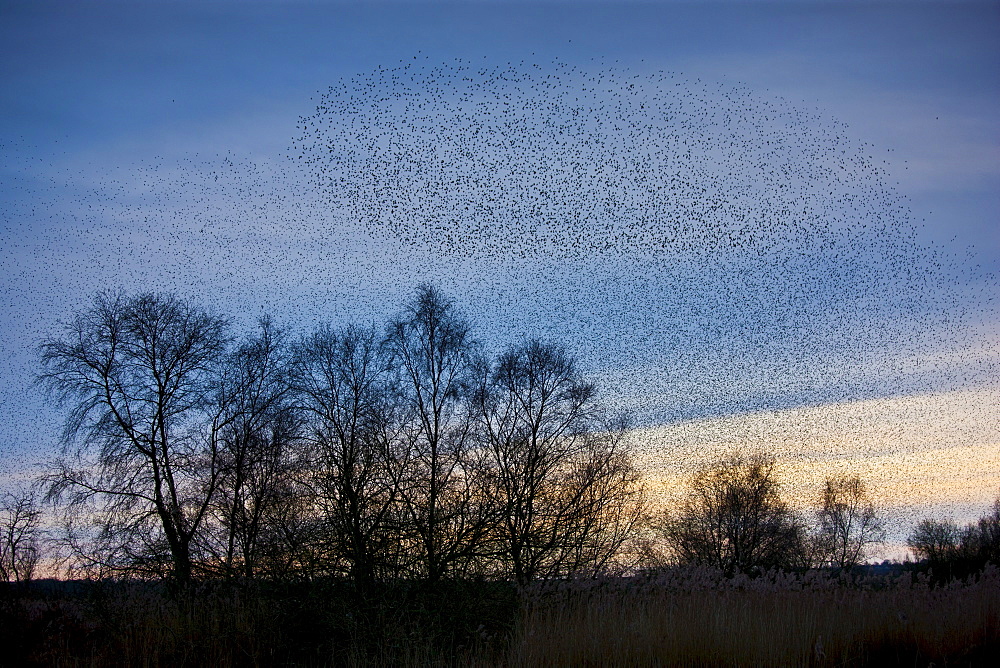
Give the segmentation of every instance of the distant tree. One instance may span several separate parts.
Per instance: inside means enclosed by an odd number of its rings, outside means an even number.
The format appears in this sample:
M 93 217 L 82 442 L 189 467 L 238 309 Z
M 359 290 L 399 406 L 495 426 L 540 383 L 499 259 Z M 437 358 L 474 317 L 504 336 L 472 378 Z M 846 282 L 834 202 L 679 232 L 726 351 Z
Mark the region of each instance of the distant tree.
M 100 523 L 96 540 L 105 556 L 95 558 L 102 566 L 161 572 L 166 567 L 181 582 L 192 578 L 195 541 L 223 473 L 220 436 L 229 426 L 230 413 L 213 399 L 221 362 L 227 349 L 228 321 L 176 296 L 146 293 L 130 297 L 123 294 L 102 293 L 65 325 L 62 336 L 48 339 L 41 345 L 42 380 L 69 411 L 65 422 L 63 455 L 47 478 L 50 498 L 66 498 L 71 508 L 82 509 L 85 517 Z
M 401 560 L 401 487 L 407 452 L 400 453 L 400 402 L 395 393 L 385 350 L 376 331 L 350 327 L 339 331 L 323 326 L 296 345 L 293 378 L 299 404 L 306 414 L 306 439 L 310 446 L 310 467 L 304 480 L 311 490 L 314 505 L 319 514 L 317 532 L 321 550 L 335 570 L 341 566 L 361 587 L 377 579 L 397 574 Z
M 818 541 L 823 562 L 841 568 L 850 569 L 862 562 L 868 555 L 871 548 L 884 540 L 885 534 L 884 529 L 864 485 L 858 477 L 828 477 L 824 484 L 818 516 L 819 522 Z
M 980 570 L 988 563 L 1000 564 L 1000 496 L 998 496 L 990 512 L 979 519 L 962 527 L 951 520 L 923 519 L 909 536 L 907 543 L 917 559 L 925 562 L 945 577 L 962 576 Z
M 581 378 L 573 361 L 561 346 L 532 341 L 503 353 L 492 370 L 487 370 L 477 397 L 481 438 L 487 443 L 497 506 L 496 550 L 507 572 L 522 585 L 538 577 L 562 575 L 599 567 L 621 544 L 637 517 L 642 503 L 636 471 L 605 423 L 594 401 L 595 387 Z
M 780 497 L 780 488 L 775 475 L 775 459 L 769 456 L 732 453 L 702 468 L 694 474 L 689 494 L 682 502 L 677 512 L 668 516 L 661 530 L 675 556 L 680 562 L 705 564 L 722 569 L 726 573 L 751 572 L 774 567 L 792 567 L 801 564 L 805 550 L 805 525 Z
M 32 579 L 40 556 L 41 512 L 34 494 L 29 491 L 19 493 L 5 493 L 0 499 L 0 580 L 24 582 Z
M 975 538 L 976 543 L 975 550 L 978 559 L 983 563 L 991 563 L 1000 565 L 1000 495 L 998 495 L 990 512 L 984 516 L 976 523 Z
M 961 528 L 951 520 L 940 520 L 926 519 L 919 522 L 913 533 L 908 537 L 907 544 L 918 559 L 925 559 L 931 562 L 945 562 L 956 557 L 961 536 Z
M 420 575 L 434 581 L 447 575 L 465 573 L 476 561 L 492 520 L 492 501 L 486 492 L 482 450 L 473 433 L 475 415 L 471 401 L 480 349 L 472 337 L 470 324 L 436 288 L 425 285 L 418 288 L 416 297 L 407 305 L 404 315 L 390 323 L 385 340 L 389 361 L 398 371 L 397 391 L 402 400 L 407 422 L 401 434 L 403 455 L 408 476 L 400 485 L 400 495 L 413 535 Z

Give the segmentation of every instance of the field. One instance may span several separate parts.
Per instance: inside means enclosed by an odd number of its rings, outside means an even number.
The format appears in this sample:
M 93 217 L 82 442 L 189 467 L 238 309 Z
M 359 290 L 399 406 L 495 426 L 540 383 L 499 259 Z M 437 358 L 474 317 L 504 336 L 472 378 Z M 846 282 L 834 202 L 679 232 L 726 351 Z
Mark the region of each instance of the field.
M 850 579 L 817 573 L 726 579 L 706 570 L 669 571 L 646 577 L 541 584 L 519 592 L 505 583 L 457 582 L 430 585 L 408 582 L 386 584 L 363 594 L 344 582 L 264 584 L 202 584 L 181 593 L 150 583 L 35 583 L 29 588 L 5 587 L 0 608 L 0 664 L 12 666 L 288 666 L 437 665 L 476 666 L 994 666 L 1000 659 L 1000 571 L 992 567 L 965 582 L 935 583 L 925 574 L 906 572 Z

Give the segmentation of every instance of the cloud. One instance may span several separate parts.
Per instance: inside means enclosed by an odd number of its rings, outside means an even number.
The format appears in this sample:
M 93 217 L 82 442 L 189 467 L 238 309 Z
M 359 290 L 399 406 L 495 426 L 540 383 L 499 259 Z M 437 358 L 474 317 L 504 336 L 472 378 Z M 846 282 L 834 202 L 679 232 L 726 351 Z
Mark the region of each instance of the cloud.
M 869 400 L 702 419 L 636 430 L 629 437 L 639 452 L 655 500 L 667 506 L 684 494 L 688 478 L 697 468 L 732 450 L 772 452 L 778 459 L 779 473 L 787 498 L 799 509 L 809 512 L 814 508 L 824 480 L 833 475 L 860 476 L 889 523 L 889 544 L 885 556 L 895 556 L 916 522 L 925 517 L 950 518 L 963 523 L 979 518 L 1000 494 L 1000 417 L 994 409 L 1000 402 L 1000 385 L 933 394 Z

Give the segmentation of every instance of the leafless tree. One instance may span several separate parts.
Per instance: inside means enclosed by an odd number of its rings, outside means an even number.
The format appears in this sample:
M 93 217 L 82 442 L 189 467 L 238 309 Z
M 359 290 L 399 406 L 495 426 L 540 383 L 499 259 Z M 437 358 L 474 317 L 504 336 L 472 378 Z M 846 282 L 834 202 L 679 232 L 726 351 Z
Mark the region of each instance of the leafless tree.
M 998 495 L 989 513 L 980 518 L 976 525 L 977 542 L 976 551 L 979 558 L 985 563 L 992 563 L 1000 565 L 1000 495 Z
M 40 556 L 41 522 L 41 511 L 34 495 L 30 490 L 19 493 L 5 493 L 0 499 L 0 580 L 5 581 L 25 582 L 32 579 Z
M 800 564 L 805 546 L 805 525 L 781 498 L 779 485 L 775 475 L 775 458 L 762 454 L 748 455 L 733 453 L 700 469 L 693 477 L 690 493 L 682 503 L 678 513 L 668 517 L 663 526 L 663 533 L 679 561 L 701 563 L 719 568 L 727 573 L 748 572 L 775 567 L 790 567 Z
M 265 553 L 275 554 L 286 541 L 287 527 L 276 527 L 275 523 L 285 512 L 277 507 L 287 502 L 302 460 L 296 446 L 300 442 L 301 420 L 292 400 L 289 356 L 285 333 L 266 318 L 260 321 L 259 331 L 234 349 L 224 362 L 214 396 L 225 426 L 219 433 L 220 477 L 211 507 L 213 523 L 200 541 L 210 557 L 206 568 L 217 568 L 224 574 L 252 578 L 260 571 Z
M 907 540 L 908 545 L 918 559 L 926 560 L 933 565 L 948 565 L 948 570 L 954 573 L 968 573 L 980 569 L 988 563 L 1000 563 L 1000 496 L 998 496 L 990 512 L 974 522 L 961 526 L 951 520 L 923 519 L 915 528 Z
M 535 341 L 511 348 L 493 364 L 487 362 L 464 317 L 433 287 L 423 286 L 383 336 L 373 329 L 322 327 L 293 345 L 267 318 L 243 341 L 230 340 L 228 321 L 171 295 L 101 294 L 41 348 L 44 382 L 67 410 L 62 454 L 46 477 L 49 499 L 64 502 L 64 544 L 94 574 L 170 575 L 183 582 L 198 574 L 249 577 L 298 574 L 344 574 L 362 586 L 390 577 L 441 578 L 476 574 L 510 576 L 519 581 L 600 572 L 619 555 L 643 511 L 643 489 L 624 438 L 625 424 L 609 424 L 595 402 L 595 392 L 560 346 Z
M 622 560 L 621 550 L 625 544 L 635 539 L 637 529 L 646 512 L 646 498 L 641 475 L 635 465 L 632 454 L 625 446 L 626 421 L 621 420 L 616 424 L 605 425 L 604 430 L 592 434 L 587 456 L 575 466 L 574 479 L 578 482 L 570 487 L 578 498 L 578 527 L 571 535 L 572 559 L 565 560 L 567 573 L 595 577 L 615 565 L 616 570 L 627 570 L 636 564 Z
M 194 539 L 204 520 L 222 472 L 219 445 L 219 433 L 227 427 L 227 415 L 212 399 L 212 390 L 218 378 L 218 368 L 227 346 L 228 321 L 171 295 L 143 294 L 132 296 L 103 293 L 65 325 L 62 336 L 46 340 L 41 346 L 42 380 L 69 411 L 64 428 L 65 451 L 48 477 L 50 498 L 67 498 L 71 507 L 81 508 L 101 519 L 98 540 L 110 553 L 103 565 L 161 570 L 166 566 L 180 582 L 192 578 Z
M 402 435 L 408 474 L 400 488 L 400 496 L 407 513 L 422 576 L 434 581 L 448 574 L 464 574 L 477 558 L 491 522 L 491 501 L 486 491 L 482 451 L 473 433 L 475 415 L 470 402 L 479 352 L 468 323 L 436 288 L 425 285 L 420 287 L 402 317 L 390 323 L 385 340 L 391 363 L 399 370 L 400 381 L 397 387 L 407 413 L 407 423 Z
M 818 540 L 822 557 L 825 563 L 845 569 L 853 568 L 867 557 L 872 547 L 881 543 L 885 536 L 884 529 L 865 487 L 859 477 L 830 477 L 825 481 L 818 515 L 819 523 Z
M 400 487 L 407 454 L 399 450 L 400 409 L 390 381 L 392 377 L 381 342 L 375 331 L 350 327 L 340 332 L 323 326 L 295 348 L 294 381 L 300 404 L 309 416 L 307 436 L 312 454 L 310 471 L 305 480 L 314 493 L 315 503 L 320 514 L 321 532 L 330 560 L 334 565 L 342 563 L 355 582 L 362 586 L 375 579 L 397 572 L 401 560 Z
M 581 378 L 572 360 L 559 345 L 532 341 L 503 353 L 477 393 L 480 435 L 488 445 L 495 500 L 498 508 L 495 536 L 500 561 L 517 582 L 524 584 L 534 579 L 598 568 L 617 550 L 638 515 L 641 497 L 637 475 L 621 446 L 621 440 L 613 438 L 601 419 L 601 413 L 595 403 L 595 387 Z
M 926 519 L 919 522 L 912 534 L 908 537 L 907 544 L 918 559 L 925 559 L 933 563 L 940 563 L 953 560 L 957 555 L 962 533 L 960 527 L 954 522 L 950 520 L 940 520 Z

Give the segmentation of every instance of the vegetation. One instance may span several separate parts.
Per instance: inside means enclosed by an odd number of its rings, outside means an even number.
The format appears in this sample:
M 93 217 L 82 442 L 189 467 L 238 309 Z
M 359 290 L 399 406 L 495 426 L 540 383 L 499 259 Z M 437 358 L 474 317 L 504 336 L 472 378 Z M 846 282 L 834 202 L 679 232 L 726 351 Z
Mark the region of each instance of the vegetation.
M 843 569 L 852 569 L 866 559 L 871 548 L 884 540 L 885 532 L 882 524 L 860 478 L 843 476 L 825 480 L 819 514 L 818 545 L 821 562 Z
M 761 454 L 749 456 L 734 453 L 699 469 L 692 480 L 690 493 L 676 513 L 668 516 L 661 529 L 674 559 L 679 563 L 704 565 L 720 569 L 728 575 L 739 573 L 754 573 L 774 568 L 792 568 L 805 565 L 808 553 L 805 521 L 791 510 L 780 496 L 780 489 L 775 476 L 775 458 Z
M 981 570 L 988 564 L 1000 564 L 1000 496 L 998 496 L 991 512 L 974 522 L 961 527 L 949 520 L 924 519 L 920 522 L 908 539 L 908 545 L 917 557 L 941 579 L 950 579 L 954 577 L 964 577 Z
M 623 443 L 624 422 L 608 417 L 567 353 L 558 344 L 536 340 L 512 346 L 492 360 L 474 338 L 472 326 L 437 289 L 424 285 L 383 332 L 325 325 L 296 341 L 265 318 L 254 335 L 234 341 L 228 320 L 171 295 L 102 294 L 42 347 L 43 381 L 68 410 L 63 453 L 46 479 L 49 500 L 62 504 L 69 557 L 79 572 L 97 576 L 170 577 L 182 585 L 198 577 L 290 578 L 346 577 L 363 589 L 376 582 L 473 578 L 511 579 L 524 584 L 538 577 L 593 575 L 610 569 L 645 511 L 641 480 Z
M 66 445 L 78 438 L 82 448 L 58 461 L 48 479 L 50 498 L 67 498 L 71 508 L 101 517 L 100 532 L 76 555 L 111 569 L 134 569 L 154 575 L 169 566 L 176 580 L 189 581 L 210 506 L 223 474 L 222 438 L 232 419 L 223 398 L 219 367 L 226 349 L 227 321 L 175 297 L 146 294 L 130 298 L 123 295 L 100 294 L 90 309 L 77 315 L 65 328 L 64 336 L 42 344 L 43 380 L 69 411 L 65 424 Z
M 769 572 L 757 578 L 729 577 L 714 569 L 690 567 L 663 570 L 650 577 L 604 578 L 534 584 L 520 591 L 505 583 L 442 581 L 432 587 L 411 581 L 377 587 L 360 600 L 350 583 L 326 580 L 306 583 L 202 584 L 179 595 L 155 584 L 129 582 L 43 583 L 0 596 L 0 665 L 159 666 L 222 666 L 283 665 L 308 666 L 578 666 L 582 665 L 677 666 L 993 666 L 1000 654 L 1000 573 L 992 566 L 973 579 L 940 587 L 925 575 L 902 569 L 886 575 Z
M 994 567 L 971 580 L 944 587 L 934 586 L 928 577 L 898 568 L 895 574 L 831 576 L 829 572 L 814 571 L 804 574 L 773 571 L 756 578 L 728 577 L 719 570 L 689 567 L 662 571 L 650 578 L 570 584 L 532 599 L 508 655 L 508 665 L 555 666 L 603 665 L 670 666 L 992 666 L 1000 655 L 1000 574 Z
M 931 519 L 919 523 L 908 542 L 919 561 L 875 570 L 863 564 L 884 537 L 883 523 L 860 478 L 830 477 L 818 493 L 814 523 L 784 502 L 772 455 L 733 452 L 695 472 L 686 497 L 675 507 L 652 514 L 625 438 L 628 422 L 607 412 L 567 351 L 555 342 L 527 339 L 492 355 L 476 341 L 472 324 L 435 288 L 424 285 L 384 329 L 321 325 L 297 339 L 265 317 L 254 332 L 237 337 L 228 319 L 171 295 L 102 294 L 41 348 L 44 382 L 67 410 L 62 453 L 41 482 L 60 522 L 44 522 L 36 493 L 2 496 L 0 526 L 0 665 L 608 665 L 990 665 L 1000 653 L 1000 498 L 990 514 L 965 527 Z M 40 566 L 65 578 L 32 582 Z
M 41 552 L 41 510 L 33 493 L 29 491 L 18 494 L 7 493 L 0 497 L 0 582 L 26 582 L 32 580 Z

